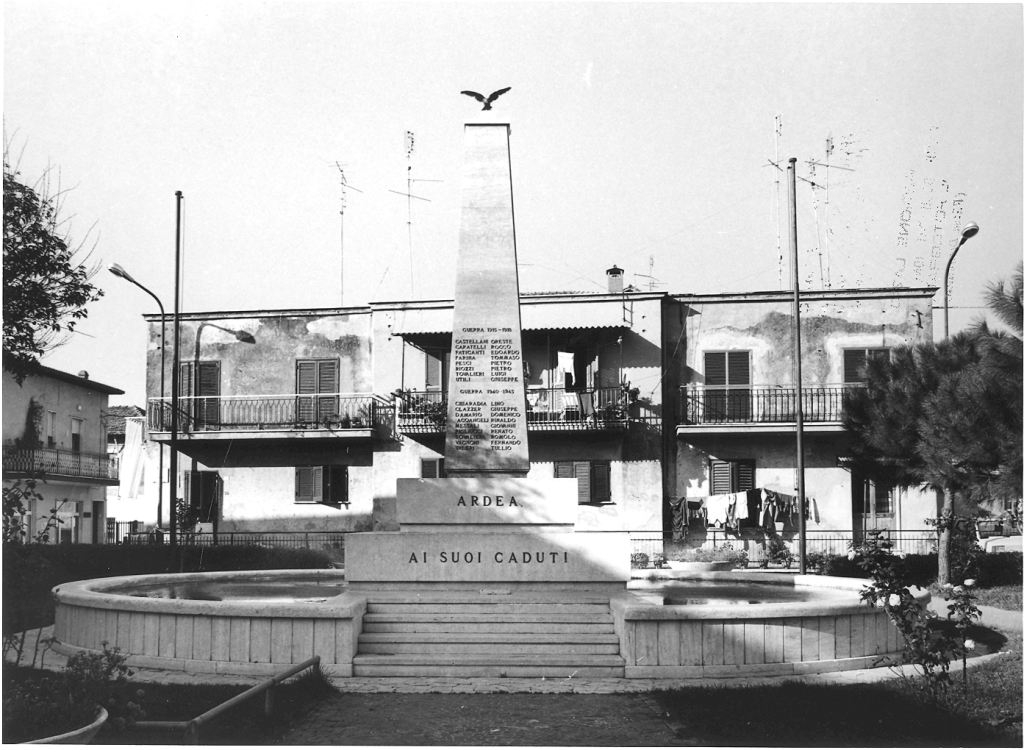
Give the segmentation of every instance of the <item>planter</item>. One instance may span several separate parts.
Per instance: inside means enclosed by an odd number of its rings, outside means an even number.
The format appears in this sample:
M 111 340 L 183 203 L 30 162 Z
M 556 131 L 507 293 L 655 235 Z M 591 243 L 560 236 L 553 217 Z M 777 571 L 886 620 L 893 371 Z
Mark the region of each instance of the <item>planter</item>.
M 88 744 L 96 735 L 108 717 L 108 713 L 104 708 L 100 708 L 96 719 L 90 724 L 77 730 L 54 736 L 30 741 L 22 744 Z
M 734 568 L 734 563 L 730 561 L 696 562 L 667 561 L 666 564 L 673 570 L 693 572 L 720 572 L 729 571 Z

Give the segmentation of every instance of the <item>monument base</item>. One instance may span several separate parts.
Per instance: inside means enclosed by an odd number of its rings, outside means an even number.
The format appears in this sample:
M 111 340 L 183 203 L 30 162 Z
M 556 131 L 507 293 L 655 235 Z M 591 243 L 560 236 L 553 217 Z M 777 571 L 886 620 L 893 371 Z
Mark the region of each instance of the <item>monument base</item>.
M 515 532 L 495 533 L 405 532 L 370 532 L 350 534 L 346 540 L 346 577 L 350 585 L 367 582 L 416 583 L 434 582 L 501 583 L 556 583 L 627 582 L 630 578 L 630 542 L 628 532 L 559 532 L 537 533 Z

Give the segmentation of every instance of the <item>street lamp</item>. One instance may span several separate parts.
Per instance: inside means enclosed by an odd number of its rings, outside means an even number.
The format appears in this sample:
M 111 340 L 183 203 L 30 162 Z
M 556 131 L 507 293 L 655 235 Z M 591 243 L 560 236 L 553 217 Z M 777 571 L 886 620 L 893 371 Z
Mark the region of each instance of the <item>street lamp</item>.
M 165 387 L 166 323 L 164 308 L 160 299 L 150 290 L 141 284 L 131 276 L 118 264 L 112 264 L 108 269 L 112 274 L 137 286 L 151 296 L 158 304 L 161 316 L 161 357 L 160 380 L 160 425 L 163 426 Z M 158 501 L 157 514 L 157 528 L 162 526 L 164 474 L 163 470 L 164 446 L 160 443 L 159 450 Z
M 944 317 L 944 338 L 948 338 L 949 334 L 949 291 L 948 282 L 951 265 L 960 247 L 970 238 L 979 232 L 979 227 L 975 222 L 970 222 L 963 228 L 959 242 L 953 250 L 946 267 L 944 278 L 944 299 L 943 303 Z

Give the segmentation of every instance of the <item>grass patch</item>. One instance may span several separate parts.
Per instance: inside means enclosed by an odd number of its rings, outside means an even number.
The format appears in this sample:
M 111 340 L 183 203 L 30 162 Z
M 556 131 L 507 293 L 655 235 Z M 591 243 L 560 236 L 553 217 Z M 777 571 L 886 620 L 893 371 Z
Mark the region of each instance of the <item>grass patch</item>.
M 976 593 L 977 604 L 984 606 L 989 606 L 1012 611 L 1022 611 L 1022 585 L 1002 585 L 984 589 L 979 589 Z
M 923 689 L 923 678 L 898 678 L 878 683 L 853 685 L 783 683 L 742 687 L 695 687 L 660 691 L 654 695 L 669 721 L 684 728 L 679 732 L 701 745 L 877 747 L 985 746 L 992 747 L 1021 747 L 1022 670 L 1020 634 L 992 634 L 988 639 L 1009 653 L 985 664 L 968 668 L 969 690 L 964 694 L 960 674 L 953 675 L 953 683 L 937 704 L 929 701 Z

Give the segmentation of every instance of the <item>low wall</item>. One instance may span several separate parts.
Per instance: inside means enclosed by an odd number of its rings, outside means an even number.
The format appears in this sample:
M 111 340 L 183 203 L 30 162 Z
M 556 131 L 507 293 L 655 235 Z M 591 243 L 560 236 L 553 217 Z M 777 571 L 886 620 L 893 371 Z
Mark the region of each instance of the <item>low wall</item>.
M 69 654 L 79 651 L 102 651 L 104 642 L 111 648 L 118 646 L 131 666 L 195 673 L 252 674 L 271 675 L 318 654 L 332 676 L 352 676 L 352 661 L 366 608 L 366 598 L 346 592 L 322 602 L 253 601 L 211 601 L 136 597 L 109 591 L 123 586 L 179 583 L 190 581 L 246 581 L 298 579 L 305 574 L 344 583 L 343 571 L 276 571 L 151 575 L 97 579 L 64 584 L 53 589 L 57 602 L 54 632 L 57 652 Z
M 620 653 L 626 662 L 625 676 L 636 678 L 709 678 L 792 675 L 868 668 L 894 663 L 905 647 L 901 636 L 884 611 L 873 609 L 858 600 L 864 580 L 821 577 L 731 573 L 687 575 L 691 579 L 787 584 L 800 587 L 849 591 L 850 596 L 817 601 L 753 604 L 665 606 L 653 598 L 629 590 L 612 598 L 611 607 L 620 641 Z M 919 590 L 916 595 L 924 601 L 929 595 Z

